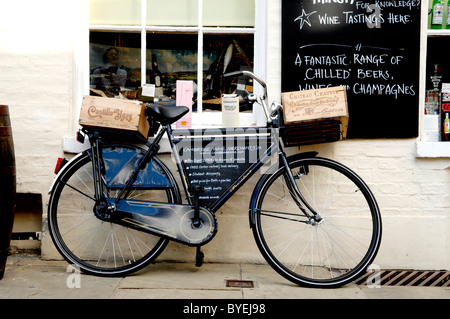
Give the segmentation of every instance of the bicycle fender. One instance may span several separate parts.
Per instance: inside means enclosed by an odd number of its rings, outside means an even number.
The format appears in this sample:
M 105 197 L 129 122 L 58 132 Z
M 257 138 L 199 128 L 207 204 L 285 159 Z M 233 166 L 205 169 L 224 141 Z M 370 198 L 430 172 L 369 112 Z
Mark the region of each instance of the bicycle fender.
M 312 151 L 308 152 L 294 154 L 292 155 L 287 157 L 287 162 L 289 163 L 296 160 L 301 159 L 315 157 L 318 155 L 318 152 Z
M 262 176 L 257 183 L 253 191 L 250 202 L 249 209 L 249 220 L 250 228 L 253 228 L 255 224 L 256 208 L 255 208 L 259 193 L 260 193 L 262 186 L 269 177 L 279 169 L 281 168 L 279 162 L 270 167 L 267 173 Z M 286 159 L 288 163 L 301 159 L 315 157 L 318 155 L 318 152 L 312 151 L 310 152 L 298 153 L 287 157 Z

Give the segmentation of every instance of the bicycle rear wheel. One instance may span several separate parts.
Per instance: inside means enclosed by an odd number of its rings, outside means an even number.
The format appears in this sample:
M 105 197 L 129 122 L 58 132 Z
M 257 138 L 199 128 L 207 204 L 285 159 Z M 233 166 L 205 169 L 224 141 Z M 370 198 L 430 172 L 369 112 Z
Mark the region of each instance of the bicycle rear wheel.
M 337 287 L 356 279 L 368 267 L 375 257 L 381 241 L 381 217 L 375 198 L 363 180 L 347 167 L 334 161 L 322 158 L 304 158 L 289 160 L 289 165 L 298 188 L 304 199 L 322 219 L 308 218 L 299 208 L 294 192 L 287 182 L 286 169 L 282 167 L 263 177 L 257 186 L 258 194 L 251 207 L 254 214 L 253 234 L 263 256 L 276 271 L 289 280 L 300 285 L 316 287 Z M 307 214 L 312 216 L 311 211 L 307 210 Z
M 169 240 L 99 219 L 94 212 L 94 185 L 91 154 L 87 151 L 69 165 L 58 178 L 49 201 L 48 218 L 49 232 L 58 251 L 69 263 L 77 265 L 82 271 L 91 274 L 103 276 L 124 276 L 142 268 L 155 259 L 165 248 Z M 145 190 L 133 189 L 127 197 L 132 199 L 176 203 L 180 200 L 177 187 L 163 189 L 149 189 Z M 118 194 L 119 190 L 108 189 L 105 184 L 106 197 L 113 198 Z M 132 147 L 122 146 L 122 149 L 131 149 Z M 158 164 L 162 171 L 162 164 Z

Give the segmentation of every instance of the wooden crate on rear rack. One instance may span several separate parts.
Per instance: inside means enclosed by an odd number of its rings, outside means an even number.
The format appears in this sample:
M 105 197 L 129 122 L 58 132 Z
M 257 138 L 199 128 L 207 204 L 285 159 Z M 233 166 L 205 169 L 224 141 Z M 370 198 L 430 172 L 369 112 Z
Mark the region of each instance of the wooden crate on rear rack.
M 285 146 L 294 146 L 315 144 L 339 141 L 346 138 L 348 123 L 348 110 L 346 94 L 346 90 L 344 86 L 282 93 L 283 107 L 283 114 L 280 115 L 281 136 Z
M 84 96 L 83 99 L 79 122 L 80 125 L 86 127 L 91 127 L 110 132 L 111 133 L 124 133 L 134 135 L 140 135 L 146 139 L 149 133 L 150 125 L 145 114 L 146 107 L 143 103 L 138 101 L 91 96 Z

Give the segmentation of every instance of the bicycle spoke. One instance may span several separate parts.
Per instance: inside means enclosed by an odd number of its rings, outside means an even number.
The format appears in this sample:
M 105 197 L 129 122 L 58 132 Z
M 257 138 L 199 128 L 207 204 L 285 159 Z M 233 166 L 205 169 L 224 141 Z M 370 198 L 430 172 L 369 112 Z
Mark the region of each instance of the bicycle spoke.
M 69 187 L 73 190 L 74 190 L 84 196 L 88 198 L 93 201 L 94 201 L 96 200 L 92 197 L 88 195 L 84 192 L 73 186 L 67 183 L 64 184 Z
M 102 223 L 99 223 L 96 228 L 91 231 L 90 230 L 86 230 L 86 234 L 85 235 L 80 235 L 79 238 L 80 238 L 79 245 L 75 246 L 72 251 L 74 252 L 78 250 L 78 248 L 82 246 L 81 245 L 86 235 L 89 235 L 88 239 L 85 244 L 83 250 L 82 248 L 80 254 L 79 252 L 80 257 L 84 257 L 88 260 L 90 259 L 89 257 L 93 254 L 86 254 L 86 250 L 90 247 L 91 247 L 92 250 L 94 248 L 90 246 L 96 241 L 93 240 L 95 237 L 99 232 L 102 226 Z
M 95 210 L 93 168 L 89 151 L 85 153 L 67 166 L 58 180 L 49 202 L 49 227 L 51 236 L 63 257 L 71 263 L 77 264 L 83 271 L 99 275 L 122 275 L 133 272 L 149 263 L 159 255 L 165 247 L 168 241 L 157 236 L 120 225 L 108 220 L 108 215 L 101 216 Z M 154 189 L 143 190 L 131 188 L 128 196 L 133 199 L 174 203 L 178 202 L 179 196 L 176 188 L 160 190 Z M 100 180 L 103 185 L 104 195 L 108 198 L 117 198 L 119 188 L 109 189 L 105 176 L 101 175 Z M 133 154 L 141 151 L 135 147 L 114 145 L 105 152 L 109 154 L 114 151 Z M 158 166 L 159 171 L 167 173 L 167 169 L 160 165 L 159 161 L 152 164 Z
M 301 218 L 306 218 L 305 216 L 301 216 L 297 214 L 282 212 L 267 210 L 261 210 L 261 214 L 265 216 L 293 221 L 304 223 L 308 222 L 307 221 L 306 219 L 304 220 L 299 219 Z M 285 217 L 285 215 L 298 217 L 297 218 L 293 218 Z M 282 216 L 277 216 L 280 215 Z
M 349 178 L 353 173 L 334 162 L 322 159 L 297 160 L 297 164 L 290 164 L 295 183 L 303 197 L 301 201 L 319 213 L 320 218 L 306 217 L 300 212 L 297 199 L 291 191 L 281 169 L 265 180 L 263 185 L 259 186 L 262 191 L 258 198 L 257 225 L 253 228 L 255 237 L 264 256 L 279 273 L 294 282 L 315 286 L 329 286 L 338 285 L 352 279 L 365 268 L 374 256 L 379 244 L 379 236 L 374 236 L 374 232 L 380 231 L 376 224 L 377 205 L 373 201 L 373 197 L 368 189 L 361 186 L 360 178 Z

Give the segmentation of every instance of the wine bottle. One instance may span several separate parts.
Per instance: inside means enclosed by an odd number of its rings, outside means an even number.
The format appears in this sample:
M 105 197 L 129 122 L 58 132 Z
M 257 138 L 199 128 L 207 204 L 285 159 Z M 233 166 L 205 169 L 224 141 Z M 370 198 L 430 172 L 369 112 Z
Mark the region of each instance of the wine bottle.
M 164 94 L 163 90 L 162 81 L 162 73 L 159 71 L 158 66 L 156 55 L 152 55 L 152 64 L 151 81 L 155 86 L 155 97 L 159 97 L 163 95 Z
M 152 55 L 152 67 L 151 78 L 152 84 L 155 84 L 155 87 L 160 87 L 162 86 L 161 81 L 161 75 L 162 75 L 158 68 L 158 64 L 157 60 L 156 55 Z

